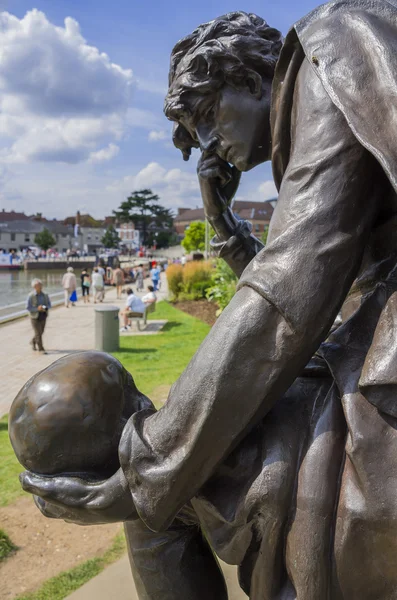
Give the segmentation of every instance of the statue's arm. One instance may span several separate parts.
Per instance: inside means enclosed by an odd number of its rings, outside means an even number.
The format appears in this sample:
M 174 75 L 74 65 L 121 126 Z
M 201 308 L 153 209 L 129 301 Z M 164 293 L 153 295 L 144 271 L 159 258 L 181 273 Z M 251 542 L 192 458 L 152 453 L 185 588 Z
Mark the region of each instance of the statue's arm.
M 130 562 L 133 576 L 138 594 L 140 600 L 227 600 L 228 596 L 225 582 L 218 562 L 203 535 L 197 523 L 188 522 L 178 515 L 173 524 L 166 532 L 156 533 L 148 529 L 140 519 L 125 523 L 125 531 Z
M 233 213 L 229 206 L 223 214 L 211 223 L 216 233 L 216 237 L 211 242 L 211 247 L 217 254 L 221 258 L 231 267 L 235 274 L 239 277 L 254 257 L 264 248 L 264 244 L 252 234 L 252 224 L 248 221 L 238 219 Z M 226 238 L 224 225 L 225 221 L 230 225 L 229 235 Z
M 217 156 L 206 157 L 203 153 L 198 163 L 198 176 L 205 214 L 207 219 L 215 231 L 216 236 L 211 242 L 212 249 L 230 266 L 239 278 L 246 267 L 259 251 L 263 249 L 264 244 L 252 235 L 252 226 L 249 221 L 241 220 L 234 214 L 230 206 L 233 198 L 239 186 L 241 174 L 235 167 L 231 167 Z M 221 178 L 227 176 L 231 179 L 226 185 L 220 186 Z
M 201 488 L 224 458 L 292 384 L 326 336 L 358 271 L 368 236 L 374 222 L 377 199 L 384 176 L 377 162 L 356 140 L 343 116 L 330 100 L 308 61 L 302 67 L 295 92 L 290 162 L 282 184 L 267 246 L 253 259 L 240 280 L 237 293 L 219 318 L 182 375 L 172 388 L 167 402 L 156 414 L 134 415 L 125 427 L 120 446 L 121 464 L 131 489 L 136 508 L 143 519 L 153 529 L 159 530 L 168 527 L 179 510 Z

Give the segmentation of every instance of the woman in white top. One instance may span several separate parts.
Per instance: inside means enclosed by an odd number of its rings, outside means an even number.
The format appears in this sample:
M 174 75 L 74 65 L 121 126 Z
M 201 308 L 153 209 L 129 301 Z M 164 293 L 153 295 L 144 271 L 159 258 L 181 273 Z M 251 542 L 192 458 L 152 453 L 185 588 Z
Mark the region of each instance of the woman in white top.
M 104 280 L 103 276 L 99 271 L 98 267 L 94 267 L 92 275 L 92 285 L 93 291 L 94 303 L 98 302 L 96 301 L 102 302 L 104 297 Z
M 62 282 L 62 286 L 64 290 L 65 306 L 68 308 L 70 304 L 70 300 L 71 294 L 77 289 L 77 284 L 76 277 L 74 273 L 74 269 L 72 267 L 68 267 L 66 272 L 63 276 Z M 72 306 L 76 305 L 72 301 Z
M 157 299 L 156 295 L 154 291 L 154 287 L 150 285 L 147 287 L 149 293 L 147 294 L 142 297 L 142 301 L 147 305 L 155 303 Z

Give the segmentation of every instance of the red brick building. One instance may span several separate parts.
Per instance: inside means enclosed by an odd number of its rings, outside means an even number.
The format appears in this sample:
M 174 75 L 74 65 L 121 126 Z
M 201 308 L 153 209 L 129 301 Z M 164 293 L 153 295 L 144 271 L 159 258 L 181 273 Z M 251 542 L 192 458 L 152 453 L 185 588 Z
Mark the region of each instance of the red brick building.
M 274 210 L 272 204 L 274 201 L 259 202 L 241 201 L 236 200 L 232 207 L 234 213 L 238 215 L 241 219 L 247 220 L 251 222 L 253 226 L 253 233 L 258 234 L 262 234 L 268 226 Z M 194 221 L 205 221 L 203 208 L 192 209 L 184 208 L 180 208 L 177 215 L 174 220 L 174 226 L 178 235 L 183 236 L 186 228 Z

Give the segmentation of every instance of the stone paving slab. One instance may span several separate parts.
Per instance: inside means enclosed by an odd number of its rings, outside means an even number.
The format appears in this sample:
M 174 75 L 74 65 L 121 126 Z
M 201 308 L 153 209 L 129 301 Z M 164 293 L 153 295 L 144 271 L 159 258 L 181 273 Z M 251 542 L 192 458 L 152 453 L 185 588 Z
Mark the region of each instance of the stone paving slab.
M 32 337 L 32 330 L 29 317 L 24 317 L 15 321 L 0 325 L 0 372 L 1 382 L 0 405 L 0 417 L 7 413 L 13 400 L 26 381 L 39 371 L 45 368 L 60 357 L 72 352 L 95 349 L 95 333 L 94 324 L 95 314 L 94 310 L 96 306 L 93 302 L 85 305 L 80 299 L 75 307 L 66 308 L 62 306 L 51 310 L 43 339 L 48 355 L 42 355 L 37 352 L 33 352 L 29 343 Z M 105 299 L 105 303 L 125 307 L 125 295 L 121 300 L 117 300 L 115 288 L 107 288 Z M 165 275 L 162 274 L 162 288 L 157 294 L 159 300 L 166 298 L 168 294 Z M 150 279 L 145 279 L 145 287 L 150 283 Z M 140 292 L 136 295 L 142 296 Z
M 142 330 L 138 330 L 138 328 L 133 324 L 131 325 L 131 329 L 125 332 L 120 332 L 120 337 L 136 336 L 145 335 L 151 335 L 159 333 L 168 322 L 167 320 L 157 320 L 153 319 L 153 320 L 148 321 L 146 327 L 142 324 Z
M 133 581 L 127 554 L 121 559 L 103 571 L 103 572 L 66 598 L 67 600 L 139 600 Z M 221 563 L 222 569 L 224 573 L 228 588 L 228 600 L 247 600 L 247 596 L 242 591 L 239 587 L 237 579 L 237 568 Z

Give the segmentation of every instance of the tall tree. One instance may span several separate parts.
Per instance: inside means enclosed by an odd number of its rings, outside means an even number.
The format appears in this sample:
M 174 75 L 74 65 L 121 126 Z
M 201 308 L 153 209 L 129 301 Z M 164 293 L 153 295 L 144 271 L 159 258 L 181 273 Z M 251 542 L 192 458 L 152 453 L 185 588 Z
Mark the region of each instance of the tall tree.
M 142 239 L 143 245 L 147 245 L 148 235 L 148 226 L 156 216 L 162 207 L 158 204 L 159 200 L 159 196 L 155 194 L 149 189 L 145 189 L 132 192 L 130 196 L 123 202 L 121 204 L 118 210 L 113 212 L 117 219 L 123 222 L 133 222 L 140 231 L 142 231 Z
M 110 225 L 107 229 L 104 235 L 101 240 L 101 241 L 105 248 L 117 248 L 121 240 L 118 234 L 113 225 Z
M 42 231 L 36 234 L 34 240 L 35 244 L 45 251 L 52 247 L 56 245 L 56 239 L 46 227 Z

